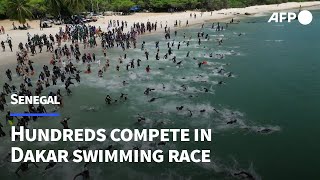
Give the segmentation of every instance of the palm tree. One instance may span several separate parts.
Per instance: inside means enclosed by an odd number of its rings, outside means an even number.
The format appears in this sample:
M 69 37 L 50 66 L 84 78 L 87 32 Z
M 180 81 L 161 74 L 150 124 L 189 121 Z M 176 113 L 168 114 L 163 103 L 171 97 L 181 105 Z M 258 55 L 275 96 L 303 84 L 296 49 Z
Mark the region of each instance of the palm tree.
M 88 0 L 65 0 L 66 2 L 66 4 L 70 9 L 72 11 L 75 13 L 80 13 L 83 9 L 84 11 L 84 7 L 87 1 Z
M 55 15 L 59 15 L 60 17 L 60 14 L 62 6 L 63 5 L 61 0 L 46 0 L 46 2 L 48 6 L 49 8 L 50 6 L 50 9 Z
M 26 23 L 26 19 L 30 19 L 32 16 L 32 14 L 27 3 L 27 0 L 9 0 L 7 6 L 7 15 L 12 19 L 17 20 L 20 22 L 18 23 L 24 24 Z

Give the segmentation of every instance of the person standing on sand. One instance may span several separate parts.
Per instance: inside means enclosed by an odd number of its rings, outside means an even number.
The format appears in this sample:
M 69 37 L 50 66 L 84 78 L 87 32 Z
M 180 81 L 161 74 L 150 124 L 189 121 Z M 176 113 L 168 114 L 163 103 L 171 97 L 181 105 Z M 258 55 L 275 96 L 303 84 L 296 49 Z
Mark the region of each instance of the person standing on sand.
M 1 41 L 1 45 L 3 50 L 4 53 L 5 51 L 5 46 L 4 41 Z
M 41 19 L 39 24 L 40 28 L 40 32 L 41 31 L 43 30 L 43 26 L 42 21 Z
M 13 29 L 14 30 L 16 30 L 16 27 L 14 22 L 12 23 Z
M 9 35 L 8 33 L 7 36 L 7 43 L 9 40 L 13 40 L 12 39 Z
M 9 39 L 8 41 L 9 47 L 11 51 L 12 52 L 13 52 L 12 47 L 12 41 Z
M 1 26 L 1 31 L 4 35 L 5 34 L 5 30 L 3 26 Z

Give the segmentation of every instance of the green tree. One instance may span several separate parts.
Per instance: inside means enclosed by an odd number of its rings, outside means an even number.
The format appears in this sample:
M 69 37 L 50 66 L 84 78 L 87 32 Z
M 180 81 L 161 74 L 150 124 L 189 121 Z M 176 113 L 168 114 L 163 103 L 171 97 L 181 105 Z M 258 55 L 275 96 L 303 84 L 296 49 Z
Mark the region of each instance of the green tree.
M 111 9 L 111 5 L 110 2 L 109 2 L 106 0 L 100 0 L 99 7 L 99 11 L 104 11 L 102 12 L 110 10 Z
M 301 2 L 310 0 L 0 0 L 0 18 L 5 18 L 9 17 L 13 19 L 19 19 L 25 21 L 22 19 L 30 18 L 33 13 L 33 17 L 39 17 L 48 14 L 61 17 L 68 17 L 74 14 L 78 14 L 84 11 L 91 11 L 93 8 L 94 12 L 111 10 L 116 11 L 121 11 L 127 13 L 132 6 L 137 5 L 144 9 L 158 12 L 161 11 L 166 11 L 170 8 L 181 11 L 181 10 L 200 9 L 204 11 L 207 10 L 215 10 L 232 7 L 243 7 L 262 4 L 276 4 L 290 1 L 297 1 Z
M 144 9 L 148 9 L 149 7 L 149 0 L 132 0 L 133 2 L 141 8 Z
M 65 0 L 65 4 L 68 8 L 70 11 L 71 12 L 75 14 L 79 14 L 81 12 L 87 10 L 85 9 L 85 5 L 86 5 L 88 1 L 86 0 Z M 91 11 L 91 10 L 92 9 L 88 10 Z
M 129 0 L 116 0 L 112 2 L 111 6 L 113 10 L 117 11 L 126 12 L 124 13 L 129 12 L 130 8 L 136 4 L 133 1 Z
M 7 4 L 5 0 L 0 0 L 0 15 L 2 15 L 2 16 L 6 14 L 6 8 Z
M 169 6 L 168 1 L 170 0 L 150 0 L 150 4 L 151 8 L 155 11 L 165 11 L 167 10 Z
M 54 15 L 60 15 L 61 13 L 62 6 L 64 6 L 62 0 L 45 0 L 49 11 L 51 13 Z
M 29 0 L 29 2 L 27 3 L 30 7 L 30 9 L 33 15 L 36 17 L 42 16 L 46 14 L 47 8 L 45 0 Z
M 96 13 L 97 12 L 105 11 L 106 7 L 105 8 L 105 3 L 103 3 L 107 1 L 104 0 L 94 0 L 93 4 L 95 5 L 93 5 Z
M 29 2 L 26 0 L 8 0 L 7 3 L 7 14 L 11 20 L 12 19 L 19 21 L 19 23 L 24 24 L 26 23 L 26 19 L 30 19 L 33 16 L 30 10 L 30 8 L 27 2 Z

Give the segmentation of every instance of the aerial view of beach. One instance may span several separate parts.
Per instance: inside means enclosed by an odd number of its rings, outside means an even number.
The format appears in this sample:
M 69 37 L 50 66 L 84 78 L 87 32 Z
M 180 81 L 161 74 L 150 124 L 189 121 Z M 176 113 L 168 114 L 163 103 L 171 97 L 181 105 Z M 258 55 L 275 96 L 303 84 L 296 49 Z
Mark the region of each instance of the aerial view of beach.
M 320 179 L 317 169 L 320 159 L 320 144 L 316 141 L 319 136 L 320 79 L 320 59 L 318 54 L 320 50 L 320 1 L 295 2 L 267 0 L 256 1 L 252 0 L 0 0 L 0 179 L 55 180 L 105 179 L 124 180 L 282 180 Z M 208 132 L 201 141 L 173 140 L 164 141 L 162 135 L 149 134 L 148 141 L 146 133 L 131 136 L 130 132 L 153 132 L 176 131 Z M 38 150 L 44 150 L 42 156 L 49 156 L 49 150 L 71 152 L 67 155 L 60 153 L 57 157 L 65 157 L 60 160 L 40 158 Z M 189 152 L 189 160 L 169 160 L 174 152 Z M 100 158 L 102 153 L 85 158 L 89 152 L 102 152 L 111 156 Z M 161 152 L 165 158 L 159 160 L 159 155 L 152 154 L 148 157 L 145 153 Z M 116 153 L 133 153 L 117 160 Z M 82 131 L 85 138 L 79 140 L 74 134 Z M 54 140 L 54 133 L 63 132 L 61 139 Z M 114 129 L 119 130 L 119 141 L 114 139 Z M 206 161 L 203 152 L 211 152 Z M 191 138 L 197 139 L 197 135 L 190 135 Z

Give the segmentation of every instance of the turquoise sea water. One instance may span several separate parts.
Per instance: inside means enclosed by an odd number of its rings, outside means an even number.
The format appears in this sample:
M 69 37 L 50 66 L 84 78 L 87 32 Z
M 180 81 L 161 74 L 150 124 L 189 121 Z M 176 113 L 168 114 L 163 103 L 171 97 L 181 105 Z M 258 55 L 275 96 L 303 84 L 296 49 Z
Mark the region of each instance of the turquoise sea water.
M 163 34 L 146 35 L 138 39 L 138 48 L 143 40 L 150 53 L 150 61 L 145 61 L 144 52 L 139 49 L 127 51 L 127 62 L 132 59 L 142 59 L 141 67 L 126 72 L 125 67 L 126 63 L 122 65 L 120 72 L 116 72 L 115 68 L 119 56 L 125 54 L 119 49 L 114 49 L 107 52 L 111 62 L 111 67 L 102 79 L 97 77 L 97 65 L 93 65 L 93 74 L 81 74 L 81 84 L 71 88 L 73 95 L 64 99 L 65 107 L 59 111 L 62 115 L 72 117 L 68 125 L 72 128 L 105 128 L 110 130 L 116 128 L 211 128 L 213 132 L 213 142 L 187 143 L 171 142 L 160 148 L 165 150 L 170 149 L 208 149 L 212 151 L 212 163 L 152 164 L 114 164 L 92 164 L 88 165 L 92 179 L 238 179 L 231 174 L 240 170 L 248 171 L 258 179 L 318 179 L 317 166 L 318 166 L 320 145 L 317 140 L 319 133 L 318 111 L 320 96 L 320 65 L 318 56 L 319 48 L 320 12 L 312 11 L 315 20 L 309 26 L 302 26 L 298 22 L 277 24 L 267 23 L 268 17 L 251 18 L 242 20 L 240 24 L 229 25 L 228 30 L 218 33 L 210 29 L 212 23 L 206 22 L 204 32 L 210 34 L 210 41 L 203 42 L 198 46 L 196 36 L 200 25 L 178 30 L 173 52 L 177 57 L 177 62 L 182 61 L 182 67 L 175 66 L 171 61 L 162 59 L 167 50 Z M 0 141 L 0 157 L 5 157 L 12 146 L 19 146 L 25 149 L 63 149 L 74 150 L 77 146 L 86 145 L 93 149 L 105 148 L 112 143 L 117 149 L 131 149 L 137 145 L 141 149 L 155 149 L 154 145 L 147 142 L 116 143 L 108 141 L 104 143 L 26 143 L 12 143 L 7 136 Z M 38 163 L 39 169 L 31 167 L 30 171 L 24 174 L 24 179 L 71 179 L 82 170 L 83 164 L 60 164 L 43 175 L 45 164 Z M 60 118 L 43 118 L 29 124 L 31 128 L 61 128 Z M 2 161 L 0 165 L 1 179 L 17 178 L 14 172 L 19 165 Z M 129 100 L 109 106 L 104 104 L 104 97 L 108 94 L 115 98 L 119 97 L 121 92 L 129 94 Z M 155 47 L 154 42 L 160 40 L 160 61 L 155 60 Z M 39 69 L 49 62 L 49 58 L 36 61 L 35 68 Z M 233 73 L 233 77 L 227 78 L 217 72 L 221 68 Z M 184 44 L 183 33 L 192 37 L 189 48 Z M 190 118 L 187 110 L 177 112 L 176 107 L 182 105 L 194 113 Z M 208 53 L 225 54 L 225 59 L 210 58 Z M 144 116 L 148 119 L 142 124 L 136 123 L 138 113 Z M 256 132 L 264 128 L 269 128 L 273 131 L 267 135 Z M 148 96 L 142 94 L 147 87 L 156 89 Z M 196 63 L 207 60 L 208 64 L 199 69 Z M 224 38 L 223 46 L 218 46 L 215 38 Z M 8 106 L 13 111 L 22 111 L 23 107 Z M 152 72 L 147 75 L 144 69 L 149 64 Z M 101 49 L 96 49 L 96 54 L 103 60 Z M 153 97 L 162 97 L 151 103 L 146 102 Z M 238 119 L 236 124 L 228 125 L 227 121 Z M 49 90 L 64 89 L 61 83 L 58 87 L 53 87 Z M 0 66 L 2 72 L 7 68 L 15 65 Z M 15 84 L 19 84 L 21 80 L 14 76 Z M 216 84 L 221 80 L 225 81 L 224 86 Z M 189 58 L 185 58 L 187 51 L 191 51 Z M 188 87 L 186 91 L 180 86 L 184 84 Z M 180 40 L 181 48 L 177 51 L 177 45 Z M 85 66 L 79 64 L 80 69 L 85 70 Z M 2 74 L 1 82 L 7 81 Z M 205 93 L 202 88 L 208 88 L 209 92 Z M 122 86 L 124 80 L 130 84 Z M 206 113 L 200 113 L 201 109 L 206 109 Z M 167 87 L 163 91 L 162 83 Z M 5 121 L 1 119 L 1 123 L 5 125 Z M 94 107 L 95 111 L 87 110 Z M 214 107 L 221 113 L 216 113 Z M 1 112 L 1 118 L 6 115 Z

